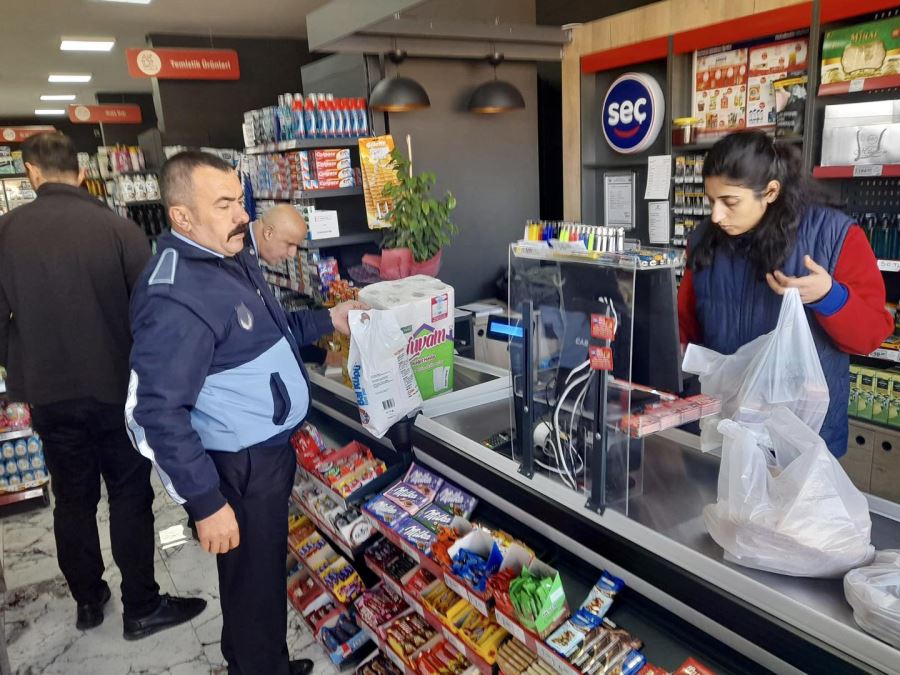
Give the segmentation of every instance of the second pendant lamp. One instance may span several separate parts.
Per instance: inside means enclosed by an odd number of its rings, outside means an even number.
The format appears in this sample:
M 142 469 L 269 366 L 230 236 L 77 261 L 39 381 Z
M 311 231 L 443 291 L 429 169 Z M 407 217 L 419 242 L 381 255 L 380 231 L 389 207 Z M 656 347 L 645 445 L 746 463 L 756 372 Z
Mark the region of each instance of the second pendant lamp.
M 405 112 L 430 107 L 430 100 L 427 93 L 420 83 L 410 78 L 400 76 L 398 71 L 394 77 L 385 77 L 374 87 L 370 96 L 370 107 L 374 110 L 388 112 Z M 406 52 L 395 49 L 386 56 L 398 67 L 406 57 Z
M 496 69 L 503 59 L 503 54 L 496 52 L 487 57 L 487 61 L 493 66 L 494 79 L 479 86 L 471 95 L 468 105 L 469 112 L 484 114 L 495 114 L 524 108 L 525 104 L 522 94 L 515 86 L 508 82 L 497 79 Z

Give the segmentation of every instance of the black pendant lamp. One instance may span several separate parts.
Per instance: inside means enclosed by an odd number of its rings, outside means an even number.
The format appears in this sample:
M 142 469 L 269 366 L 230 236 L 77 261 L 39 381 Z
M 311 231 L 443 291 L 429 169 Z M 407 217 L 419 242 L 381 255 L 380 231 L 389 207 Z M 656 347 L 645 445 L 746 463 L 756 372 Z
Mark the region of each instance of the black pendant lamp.
M 472 94 L 468 103 L 468 110 L 473 113 L 486 114 L 496 114 L 524 108 L 525 104 L 522 94 L 515 86 L 508 82 L 497 79 L 496 69 L 503 59 L 503 55 L 495 52 L 486 58 L 493 68 L 494 79 L 479 86 Z
M 430 100 L 426 91 L 418 82 L 410 78 L 403 77 L 398 74 L 393 77 L 387 77 L 382 80 L 374 87 L 370 96 L 370 106 L 372 110 L 388 112 L 406 112 L 430 107 Z M 406 52 L 395 49 L 386 55 L 398 67 L 406 57 Z

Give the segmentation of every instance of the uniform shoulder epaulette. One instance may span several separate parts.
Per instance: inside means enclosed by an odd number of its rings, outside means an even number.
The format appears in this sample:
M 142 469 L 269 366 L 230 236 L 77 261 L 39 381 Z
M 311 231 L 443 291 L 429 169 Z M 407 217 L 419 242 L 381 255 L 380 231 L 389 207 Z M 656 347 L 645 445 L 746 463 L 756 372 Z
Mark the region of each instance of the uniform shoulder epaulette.
M 172 248 L 167 248 L 161 254 L 158 262 L 148 281 L 148 286 L 161 285 L 173 285 L 175 280 L 176 271 L 178 262 L 178 252 Z

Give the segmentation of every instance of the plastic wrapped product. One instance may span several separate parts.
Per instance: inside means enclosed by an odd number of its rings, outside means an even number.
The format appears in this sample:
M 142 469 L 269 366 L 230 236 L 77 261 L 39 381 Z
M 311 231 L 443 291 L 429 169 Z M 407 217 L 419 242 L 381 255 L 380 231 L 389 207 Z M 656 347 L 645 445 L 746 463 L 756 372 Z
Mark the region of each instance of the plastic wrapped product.
M 422 400 L 407 354 L 407 341 L 392 313 L 378 310 L 350 311 L 349 318 L 351 338 L 348 368 L 356 395 L 363 427 L 380 439 L 393 424 L 421 407 Z

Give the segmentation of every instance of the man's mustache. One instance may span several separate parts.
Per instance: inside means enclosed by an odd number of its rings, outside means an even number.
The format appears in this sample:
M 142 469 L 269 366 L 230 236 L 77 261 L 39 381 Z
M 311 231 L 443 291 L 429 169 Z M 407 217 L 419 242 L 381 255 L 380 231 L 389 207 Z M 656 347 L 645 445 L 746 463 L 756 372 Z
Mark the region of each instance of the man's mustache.
M 235 228 L 229 233 L 228 238 L 232 238 L 238 235 L 243 235 L 247 230 L 248 224 L 245 223 Z

